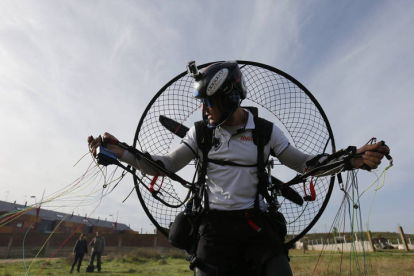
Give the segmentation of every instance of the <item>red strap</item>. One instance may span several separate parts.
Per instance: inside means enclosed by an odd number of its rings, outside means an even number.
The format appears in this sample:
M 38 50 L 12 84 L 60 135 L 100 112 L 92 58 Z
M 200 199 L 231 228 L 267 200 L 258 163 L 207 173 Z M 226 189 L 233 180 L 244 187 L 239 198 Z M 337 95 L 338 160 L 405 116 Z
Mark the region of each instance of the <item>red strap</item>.
M 154 176 L 149 186 L 149 192 L 152 193 L 154 192 L 154 185 L 156 182 L 158 178 L 158 175 Z
M 248 222 L 248 223 L 255 231 L 260 232 L 261 230 L 262 229 L 251 220 L 250 219 L 246 221 Z
M 247 211 L 245 214 L 245 216 L 247 220 L 247 222 L 255 231 L 260 232 L 262 229 L 249 218 L 249 215 Z
M 314 187 L 313 181 L 313 177 L 312 176 L 310 183 L 311 201 L 312 200 L 313 202 L 316 198 L 316 193 Z
M 154 186 L 158 179 L 159 175 L 155 175 L 157 176 L 154 176 L 149 186 L 149 192 L 152 194 L 159 191 L 155 191 Z M 162 176 L 161 184 L 159 186 L 159 190 L 160 190 L 163 184 L 164 180 L 164 176 Z
M 306 181 L 303 182 L 303 188 L 305 196 L 305 198 L 309 198 L 311 199 L 306 201 L 315 201 L 316 199 L 316 193 L 313 182 L 313 176 L 312 176 L 309 187 L 310 191 L 310 195 L 309 197 L 306 191 Z

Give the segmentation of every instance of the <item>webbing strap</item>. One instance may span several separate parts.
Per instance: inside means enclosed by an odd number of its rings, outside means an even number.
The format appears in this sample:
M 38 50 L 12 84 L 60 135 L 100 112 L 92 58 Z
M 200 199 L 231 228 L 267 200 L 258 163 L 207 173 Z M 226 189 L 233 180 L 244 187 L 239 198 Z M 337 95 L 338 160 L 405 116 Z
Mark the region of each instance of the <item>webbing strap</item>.
M 253 140 L 257 147 L 257 167 L 258 181 L 259 179 L 257 193 L 255 203 L 255 207 L 259 208 L 259 199 L 258 195 L 261 194 L 266 200 L 268 204 L 273 203 L 273 198 L 269 194 L 267 190 L 269 184 L 268 175 L 266 172 L 266 168 L 267 158 L 265 163 L 264 148 L 265 146 L 270 140 L 274 124 L 262 118 L 255 116 L 254 119 L 255 124 L 255 128 L 253 131 Z
M 211 159 L 209 157 L 207 161 L 218 165 L 225 166 L 230 166 L 247 167 L 257 167 L 257 164 L 247 165 L 240 164 L 230 161 L 223 160 Z
M 209 162 L 208 155 L 209 152 L 212 147 L 213 131 L 206 126 L 204 122 L 197 122 L 198 126 L 195 127 L 199 129 L 199 132 L 197 134 L 197 140 L 198 144 L 201 149 L 202 153 L 202 161 L 201 168 L 198 175 L 198 180 L 197 182 L 200 194 L 196 195 L 196 210 L 199 210 L 201 206 L 201 199 L 204 195 L 204 210 L 206 213 L 209 209 L 208 196 L 205 191 L 205 187 L 207 170 L 208 162 Z
M 263 136 L 261 137 L 257 137 L 257 162 L 258 172 L 257 170 L 258 178 L 259 181 L 258 186 L 257 193 L 255 201 L 255 208 L 259 208 L 259 199 L 258 195 L 261 194 L 266 200 L 269 203 L 273 201 L 272 197 L 269 194 L 267 190 L 268 184 L 268 176 L 265 170 L 264 151 L 265 142 L 265 138 Z

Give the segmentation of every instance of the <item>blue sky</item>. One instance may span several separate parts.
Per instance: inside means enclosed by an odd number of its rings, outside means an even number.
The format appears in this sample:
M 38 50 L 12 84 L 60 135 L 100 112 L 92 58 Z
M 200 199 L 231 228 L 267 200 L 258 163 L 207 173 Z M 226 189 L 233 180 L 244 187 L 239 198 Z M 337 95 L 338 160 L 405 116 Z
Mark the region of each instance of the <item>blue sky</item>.
M 40 199 L 44 190 L 50 194 L 71 183 L 87 169 L 87 162 L 74 167 L 74 163 L 87 151 L 86 137 L 109 131 L 125 142 L 131 142 L 140 117 L 149 101 L 164 84 L 183 71 L 188 60 L 196 60 L 198 64 L 220 60 L 251 60 L 271 65 L 295 77 L 311 91 L 325 110 L 335 135 L 337 148 L 363 144 L 373 136 L 384 140 L 390 145 L 396 165 L 388 171 L 385 185 L 375 196 L 372 190 L 365 195 L 362 206 L 372 231 L 397 231 L 397 225 L 403 226 L 406 233 L 414 233 L 414 224 L 409 206 L 414 190 L 411 184 L 410 172 L 413 161 L 411 145 L 414 98 L 412 94 L 414 65 L 412 27 L 414 23 L 414 1 L 156 1 L 0 1 L 0 173 L 0 200 L 34 203 L 31 195 Z M 113 193 L 105 197 L 93 216 L 108 217 L 119 211 L 119 220 L 138 230 L 150 231 L 151 227 L 136 199 L 128 199 L 125 203 L 121 203 L 132 186 L 132 180 L 127 177 Z M 337 186 L 327 211 L 312 231 L 321 232 L 331 225 L 341 197 Z M 368 187 L 375 179 L 374 174 L 360 172 L 360 189 Z M 75 212 L 90 213 L 96 206 L 80 206 Z M 59 211 L 71 212 L 72 208 L 66 207 Z M 372 212 L 368 212 L 373 201 Z

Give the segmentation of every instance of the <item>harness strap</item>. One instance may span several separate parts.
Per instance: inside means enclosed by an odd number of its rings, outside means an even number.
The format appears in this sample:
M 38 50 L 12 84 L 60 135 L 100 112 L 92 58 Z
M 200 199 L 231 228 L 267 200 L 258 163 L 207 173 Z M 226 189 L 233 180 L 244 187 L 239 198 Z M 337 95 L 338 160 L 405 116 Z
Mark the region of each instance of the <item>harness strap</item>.
M 266 200 L 268 204 L 273 203 L 273 198 L 269 194 L 267 190 L 269 183 L 268 174 L 266 173 L 266 169 L 267 157 L 265 163 L 264 148 L 265 146 L 270 140 L 273 128 L 273 124 L 266 120 L 256 116 L 254 118 L 255 125 L 255 129 L 253 131 L 253 140 L 257 147 L 257 162 L 258 186 L 257 193 L 255 201 L 255 208 L 259 208 L 259 194 L 261 194 Z
M 268 203 L 271 203 L 273 200 L 271 196 L 269 194 L 267 190 L 268 184 L 269 184 L 267 174 L 265 170 L 264 153 L 264 148 L 265 142 L 264 137 L 258 137 L 257 140 L 257 163 L 258 171 L 257 171 L 259 183 L 258 181 L 258 187 L 255 202 L 255 208 L 259 209 L 259 194 L 260 194 L 265 198 Z
M 202 161 L 201 168 L 198 175 L 198 179 L 197 183 L 199 187 L 199 195 L 196 196 L 198 202 L 197 202 L 200 206 L 195 207 L 199 209 L 201 206 L 201 199 L 204 195 L 204 211 L 206 212 L 209 210 L 208 197 L 207 193 L 204 192 L 205 188 L 207 169 L 208 164 L 209 160 L 208 155 L 209 152 L 212 147 L 213 134 L 213 130 L 207 127 L 204 122 L 200 121 L 201 122 L 196 122 L 196 127 L 200 130 L 197 134 L 197 140 L 198 144 L 201 149 L 202 153 Z
M 196 265 L 196 253 L 198 245 L 198 228 L 201 218 L 200 214 L 209 210 L 208 200 L 208 196 L 205 190 L 206 175 L 207 171 L 208 157 L 208 153 L 212 146 L 212 138 L 213 134 L 211 129 L 208 129 L 206 125 L 201 121 L 195 123 L 197 139 L 197 143 L 202 152 L 202 160 L 201 167 L 198 165 L 198 176 L 197 181 L 194 185 L 193 194 L 191 198 L 186 205 L 186 208 L 184 214 L 190 220 L 191 228 L 192 228 L 190 234 L 193 240 L 190 248 L 186 251 L 190 254 L 187 259 L 190 261 L 190 268 L 193 270 Z M 204 210 L 201 203 L 204 195 Z
M 257 164 L 247 165 L 240 164 L 230 161 L 222 160 L 212 159 L 208 158 L 207 161 L 218 165 L 225 166 L 230 166 L 247 167 L 257 167 Z

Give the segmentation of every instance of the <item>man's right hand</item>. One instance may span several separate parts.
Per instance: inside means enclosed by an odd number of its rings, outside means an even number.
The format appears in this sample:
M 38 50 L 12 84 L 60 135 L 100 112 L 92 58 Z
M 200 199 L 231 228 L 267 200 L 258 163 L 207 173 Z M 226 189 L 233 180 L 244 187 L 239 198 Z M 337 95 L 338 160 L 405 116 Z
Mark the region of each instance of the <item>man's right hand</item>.
M 385 154 L 389 154 L 390 150 L 388 146 L 386 146 L 382 141 L 371 145 L 366 145 L 358 149 L 356 153 L 363 153 L 362 157 L 360 158 L 352 158 L 350 161 L 352 167 L 358 169 L 358 168 L 367 170 L 364 166 L 364 165 L 368 166 L 369 169 L 376 169 L 380 164 Z
M 89 147 L 90 152 L 95 156 L 96 156 L 96 150 L 101 144 L 100 137 L 95 138 L 92 136 L 88 136 L 87 140 Z M 113 144 L 108 144 L 107 143 L 106 148 L 116 153 L 118 159 L 121 158 L 124 152 L 124 149 L 123 149 L 117 145 Z M 105 132 L 102 138 L 103 140 L 108 139 L 109 139 L 117 141 L 119 140 L 114 136 L 109 133 Z

